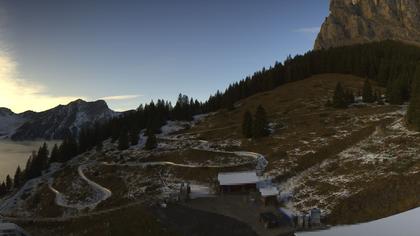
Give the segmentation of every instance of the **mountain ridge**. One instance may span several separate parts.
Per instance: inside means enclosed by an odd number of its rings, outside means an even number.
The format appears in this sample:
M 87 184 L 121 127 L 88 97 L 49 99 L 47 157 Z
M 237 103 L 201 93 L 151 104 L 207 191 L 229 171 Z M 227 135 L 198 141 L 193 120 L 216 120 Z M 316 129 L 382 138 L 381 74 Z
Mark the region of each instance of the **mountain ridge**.
M 89 102 L 80 99 L 78 99 L 65 105 L 59 105 L 53 108 L 41 112 L 27 111 L 20 113 L 14 113 L 10 108 L 0 108 L 0 120 L 3 125 L 0 125 L 0 137 L 15 140 L 56 139 L 61 139 L 70 134 L 77 136 L 79 132 L 83 127 L 90 126 L 97 122 L 103 122 L 117 116 L 119 113 L 110 109 L 104 100 L 100 100 Z

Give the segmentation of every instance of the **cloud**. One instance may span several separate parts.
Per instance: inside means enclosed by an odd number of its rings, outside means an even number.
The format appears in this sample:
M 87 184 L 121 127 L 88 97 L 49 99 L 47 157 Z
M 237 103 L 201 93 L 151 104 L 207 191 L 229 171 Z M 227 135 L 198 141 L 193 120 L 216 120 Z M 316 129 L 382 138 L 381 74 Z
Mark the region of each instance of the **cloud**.
M 5 28 L 7 26 L 8 18 L 8 11 L 4 8 L 0 8 L 0 107 L 6 107 L 11 109 L 15 112 L 22 112 L 27 110 L 40 111 L 46 110 L 61 104 L 66 104 L 80 97 L 64 96 L 56 96 L 49 94 L 46 87 L 39 83 L 31 82 L 20 77 L 19 70 L 19 64 L 18 63 L 10 52 L 7 42 L 2 36 L 6 35 Z
M 303 33 L 307 33 L 314 34 L 319 33 L 320 29 L 320 27 L 307 27 L 303 28 L 296 29 L 292 32 Z
M 127 100 L 137 98 L 142 96 L 144 95 L 135 94 L 137 95 L 123 95 L 109 96 L 100 98 L 100 99 L 105 100 Z
M 79 97 L 63 96 L 54 96 L 47 93 L 46 89 L 42 84 L 30 82 L 19 78 L 18 68 L 18 64 L 6 50 L 0 48 L 0 107 L 6 107 L 11 109 L 16 112 L 22 112 L 27 110 L 42 111 L 56 106 L 60 104 L 65 104 L 78 98 Z

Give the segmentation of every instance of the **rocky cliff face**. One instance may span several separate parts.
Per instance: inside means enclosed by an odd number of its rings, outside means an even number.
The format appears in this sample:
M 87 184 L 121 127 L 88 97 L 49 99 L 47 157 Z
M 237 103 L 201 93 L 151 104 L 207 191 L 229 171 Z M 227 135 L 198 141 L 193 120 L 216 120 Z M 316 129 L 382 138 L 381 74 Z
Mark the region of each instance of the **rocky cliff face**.
M 361 43 L 365 43 L 374 41 L 393 40 L 400 41 L 417 45 L 420 45 L 420 0 L 330 0 L 330 14 L 326 19 L 316 40 L 314 48 L 315 50 Z

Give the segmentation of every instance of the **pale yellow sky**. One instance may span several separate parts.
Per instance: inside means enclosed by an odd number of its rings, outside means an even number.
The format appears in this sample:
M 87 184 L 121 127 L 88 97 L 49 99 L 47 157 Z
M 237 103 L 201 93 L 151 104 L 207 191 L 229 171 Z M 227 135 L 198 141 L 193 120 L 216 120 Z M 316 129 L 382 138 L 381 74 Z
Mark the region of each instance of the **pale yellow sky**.
M 11 109 L 17 113 L 28 110 L 29 108 L 34 111 L 42 111 L 56 106 L 59 104 L 66 104 L 81 97 L 69 97 L 53 96 L 47 93 L 45 87 L 41 84 L 34 84 L 19 78 L 18 67 L 16 62 L 10 54 L 3 50 L 0 50 L 0 107 L 6 107 Z

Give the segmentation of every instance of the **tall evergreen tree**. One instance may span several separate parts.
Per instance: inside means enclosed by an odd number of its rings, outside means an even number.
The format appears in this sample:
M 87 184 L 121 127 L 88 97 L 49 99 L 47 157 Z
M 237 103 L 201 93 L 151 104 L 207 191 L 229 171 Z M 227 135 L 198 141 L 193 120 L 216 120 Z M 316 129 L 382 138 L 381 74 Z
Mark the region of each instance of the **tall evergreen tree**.
M 3 195 L 7 194 L 8 191 L 7 190 L 5 182 L 3 181 L 0 185 L 0 196 L 5 196 Z
M 31 155 L 28 159 L 26 163 L 25 170 L 24 175 L 25 173 L 25 179 L 28 180 L 34 177 L 33 171 L 32 164 L 34 157 L 36 157 L 36 153 L 34 150 Z
M 335 89 L 332 102 L 333 107 L 338 108 L 345 108 L 347 107 L 346 96 L 345 92 L 340 82 L 338 82 Z
M 345 92 L 345 101 L 347 107 L 349 105 L 355 103 L 355 99 L 353 91 L 351 89 L 347 89 Z
M 404 103 L 403 92 L 404 87 L 403 82 L 403 81 L 397 79 L 395 80 L 391 80 L 388 82 L 387 89 L 387 99 L 389 103 L 397 105 L 400 105 Z
M 156 148 L 157 146 L 157 142 L 156 137 L 152 130 L 148 130 L 147 132 L 147 136 L 148 136 L 147 140 L 145 144 L 145 149 L 147 150 L 151 150 Z
M 265 109 L 260 105 L 257 108 L 254 119 L 253 126 L 253 136 L 257 138 L 264 137 L 269 135 L 269 130 L 267 118 Z
M 139 130 L 136 128 L 132 128 L 131 130 L 130 128 L 129 134 L 130 144 L 133 145 L 137 145 L 139 141 Z
M 375 100 L 372 87 L 368 79 L 366 79 L 364 83 L 362 95 L 363 102 L 367 103 L 371 103 L 375 101 Z
M 6 179 L 6 190 L 7 192 L 11 191 L 11 190 L 13 186 L 13 182 L 9 174 L 8 176 L 7 174 Z
M 59 149 L 57 144 L 56 143 L 53 147 L 53 148 L 50 155 L 49 163 L 51 163 L 58 162 L 60 159 L 60 154 Z
M 76 156 L 78 153 L 78 145 L 74 137 L 70 135 L 69 135 L 65 137 L 59 148 L 59 152 L 60 162 L 65 162 Z
M 19 188 L 21 185 L 23 181 L 22 174 L 20 166 L 18 166 L 15 173 L 14 178 L 14 186 L 15 188 Z
M 124 131 L 121 131 L 118 141 L 118 149 L 121 150 L 125 150 L 129 148 L 129 139 L 127 131 L 123 130 Z
M 418 131 L 420 131 L 420 65 L 418 65 L 416 70 L 414 83 L 410 102 L 407 113 L 407 122 L 411 125 Z
M 244 114 L 242 126 L 242 133 L 245 138 L 252 138 L 253 134 L 253 119 L 251 114 L 250 111 L 247 110 Z
M 49 153 L 48 148 L 46 143 L 44 143 L 39 149 L 37 154 L 35 158 L 32 161 L 32 172 L 35 178 L 41 175 L 43 170 L 45 170 L 48 166 L 48 161 Z
M 47 144 L 44 142 L 43 146 L 41 148 L 38 153 L 38 157 L 40 162 L 40 166 L 41 170 L 45 170 L 48 166 L 49 160 L 49 152 Z

